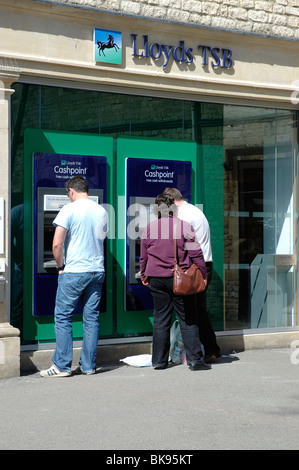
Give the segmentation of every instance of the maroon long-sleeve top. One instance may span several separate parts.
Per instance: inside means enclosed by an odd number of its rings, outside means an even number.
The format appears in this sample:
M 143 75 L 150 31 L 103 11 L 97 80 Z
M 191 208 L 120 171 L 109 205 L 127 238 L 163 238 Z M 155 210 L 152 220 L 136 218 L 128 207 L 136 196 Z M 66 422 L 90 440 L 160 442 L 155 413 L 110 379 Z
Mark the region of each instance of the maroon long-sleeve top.
M 174 220 L 176 224 L 177 258 L 179 266 L 183 269 L 188 269 L 194 263 L 199 267 L 204 279 L 206 279 L 206 268 L 201 248 L 196 240 L 195 233 L 190 223 L 181 220 L 176 217 L 169 216 L 154 220 L 148 224 L 143 233 L 141 241 L 140 268 L 142 281 L 146 276 L 161 277 L 170 277 L 173 275 L 174 257 L 174 243 L 173 239 L 174 225 Z

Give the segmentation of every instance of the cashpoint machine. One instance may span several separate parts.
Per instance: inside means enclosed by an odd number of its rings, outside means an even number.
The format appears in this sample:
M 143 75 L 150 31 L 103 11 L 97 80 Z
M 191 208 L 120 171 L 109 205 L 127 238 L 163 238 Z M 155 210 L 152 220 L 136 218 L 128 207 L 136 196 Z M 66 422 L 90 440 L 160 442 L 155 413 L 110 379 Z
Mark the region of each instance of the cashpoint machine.
M 56 264 L 52 252 L 52 244 L 55 228 L 52 223 L 58 212 L 65 204 L 70 203 L 65 187 L 65 182 L 74 176 L 85 176 L 89 185 L 89 197 L 99 204 L 106 202 L 106 157 L 86 156 L 37 153 L 33 154 L 34 164 L 34 238 L 33 251 L 34 255 L 33 272 L 34 279 L 33 300 L 33 316 L 45 316 L 54 314 L 55 298 L 57 286 L 57 275 Z M 100 311 L 105 311 L 105 287 L 104 285 Z M 81 312 L 80 302 L 75 313 Z
M 191 202 L 192 190 L 192 165 L 191 161 L 180 161 L 153 159 L 136 158 L 126 158 L 126 211 L 127 217 L 126 224 L 127 228 L 126 232 L 125 271 L 126 269 L 125 306 L 126 311 L 148 310 L 152 310 L 153 306 L 149 288 L 142 285 L 139 272 L 140 270 L 140 247 L 142 234 L 147 224 L 155 217 L 152 210 L 155 203 L 156 196 L 162 193 L 166 187 L 175 187 L 180 190 L 185 200 Z

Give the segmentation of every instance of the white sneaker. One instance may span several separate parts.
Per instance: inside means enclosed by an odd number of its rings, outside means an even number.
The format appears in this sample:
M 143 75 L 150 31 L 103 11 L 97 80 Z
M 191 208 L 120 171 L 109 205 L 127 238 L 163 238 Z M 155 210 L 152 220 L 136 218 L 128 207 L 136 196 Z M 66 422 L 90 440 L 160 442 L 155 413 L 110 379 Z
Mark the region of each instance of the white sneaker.
M 71 375 L 71 372 L 63 371 L 61 371 L 53 364 L 49 369 L 41 371 L 40 374 L 43 377 L 66 377 Z

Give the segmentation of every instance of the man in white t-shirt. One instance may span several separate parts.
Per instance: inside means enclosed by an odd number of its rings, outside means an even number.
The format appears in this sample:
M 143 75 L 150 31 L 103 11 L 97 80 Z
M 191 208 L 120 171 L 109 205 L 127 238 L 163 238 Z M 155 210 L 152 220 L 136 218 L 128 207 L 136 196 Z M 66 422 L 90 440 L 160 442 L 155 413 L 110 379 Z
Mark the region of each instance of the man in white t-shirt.
M 84 333 L 80 361 L 75 373 L 91 374 L 95 373 L 97 348 L 99 333 L 99 307 L 102 291 L 102 286 L 105 278 L 104 259 L 104 241 L 108 228 L 108 216 L 106 210 L 88 197 L 89 188 L 86 179 L 80 176 L 75 176 L 65 184 L 71 203 L 64 205 L 52 223 L 56 226 L 53 242 L 53 254 L 57 264 L 58 278 L 58 285 L 55 304 L 55 322 L 56 348 L 52 358 L 53 364 L 50 368 L 39 373 L 44 377 L 63 377 L 71 375 L 72 351 L 72 320 L 74 311 L 80 298 L 83 309 L 83 325 Z
M 205 291 L 196 295 L 196 303 L 198 314 L 198 325 L 200 338 L 205 350 L 205 362 L 211 362 L 220 356 L 220 349 L 217 343 L 216 338 L 206 307 L 206 292 L 212 277 L 213 265 L 212 253 L 210 237 L 210 229 L 208 221 L 202 211 L 197 207 L 184 200 L 180 191 L 175 188 L 166 188 L 163 192 L 172 196 L 178 209 L 178 218 L 188 222 L 192 225 L 198 241 L 202 250 L 206 265 L 207 273 L 207 285 Z

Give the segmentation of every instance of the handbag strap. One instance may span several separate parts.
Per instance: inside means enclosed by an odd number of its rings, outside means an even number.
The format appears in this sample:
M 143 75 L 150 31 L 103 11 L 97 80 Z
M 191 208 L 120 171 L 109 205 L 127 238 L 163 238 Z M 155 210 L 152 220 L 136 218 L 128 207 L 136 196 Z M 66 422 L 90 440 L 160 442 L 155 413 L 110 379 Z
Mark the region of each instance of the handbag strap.
M 175 218 L 174 223 L 173 234 L 174 250 L 174 265 L 177 264 L 177 248 L 176 233 L 177 225 L 177 221 Z

